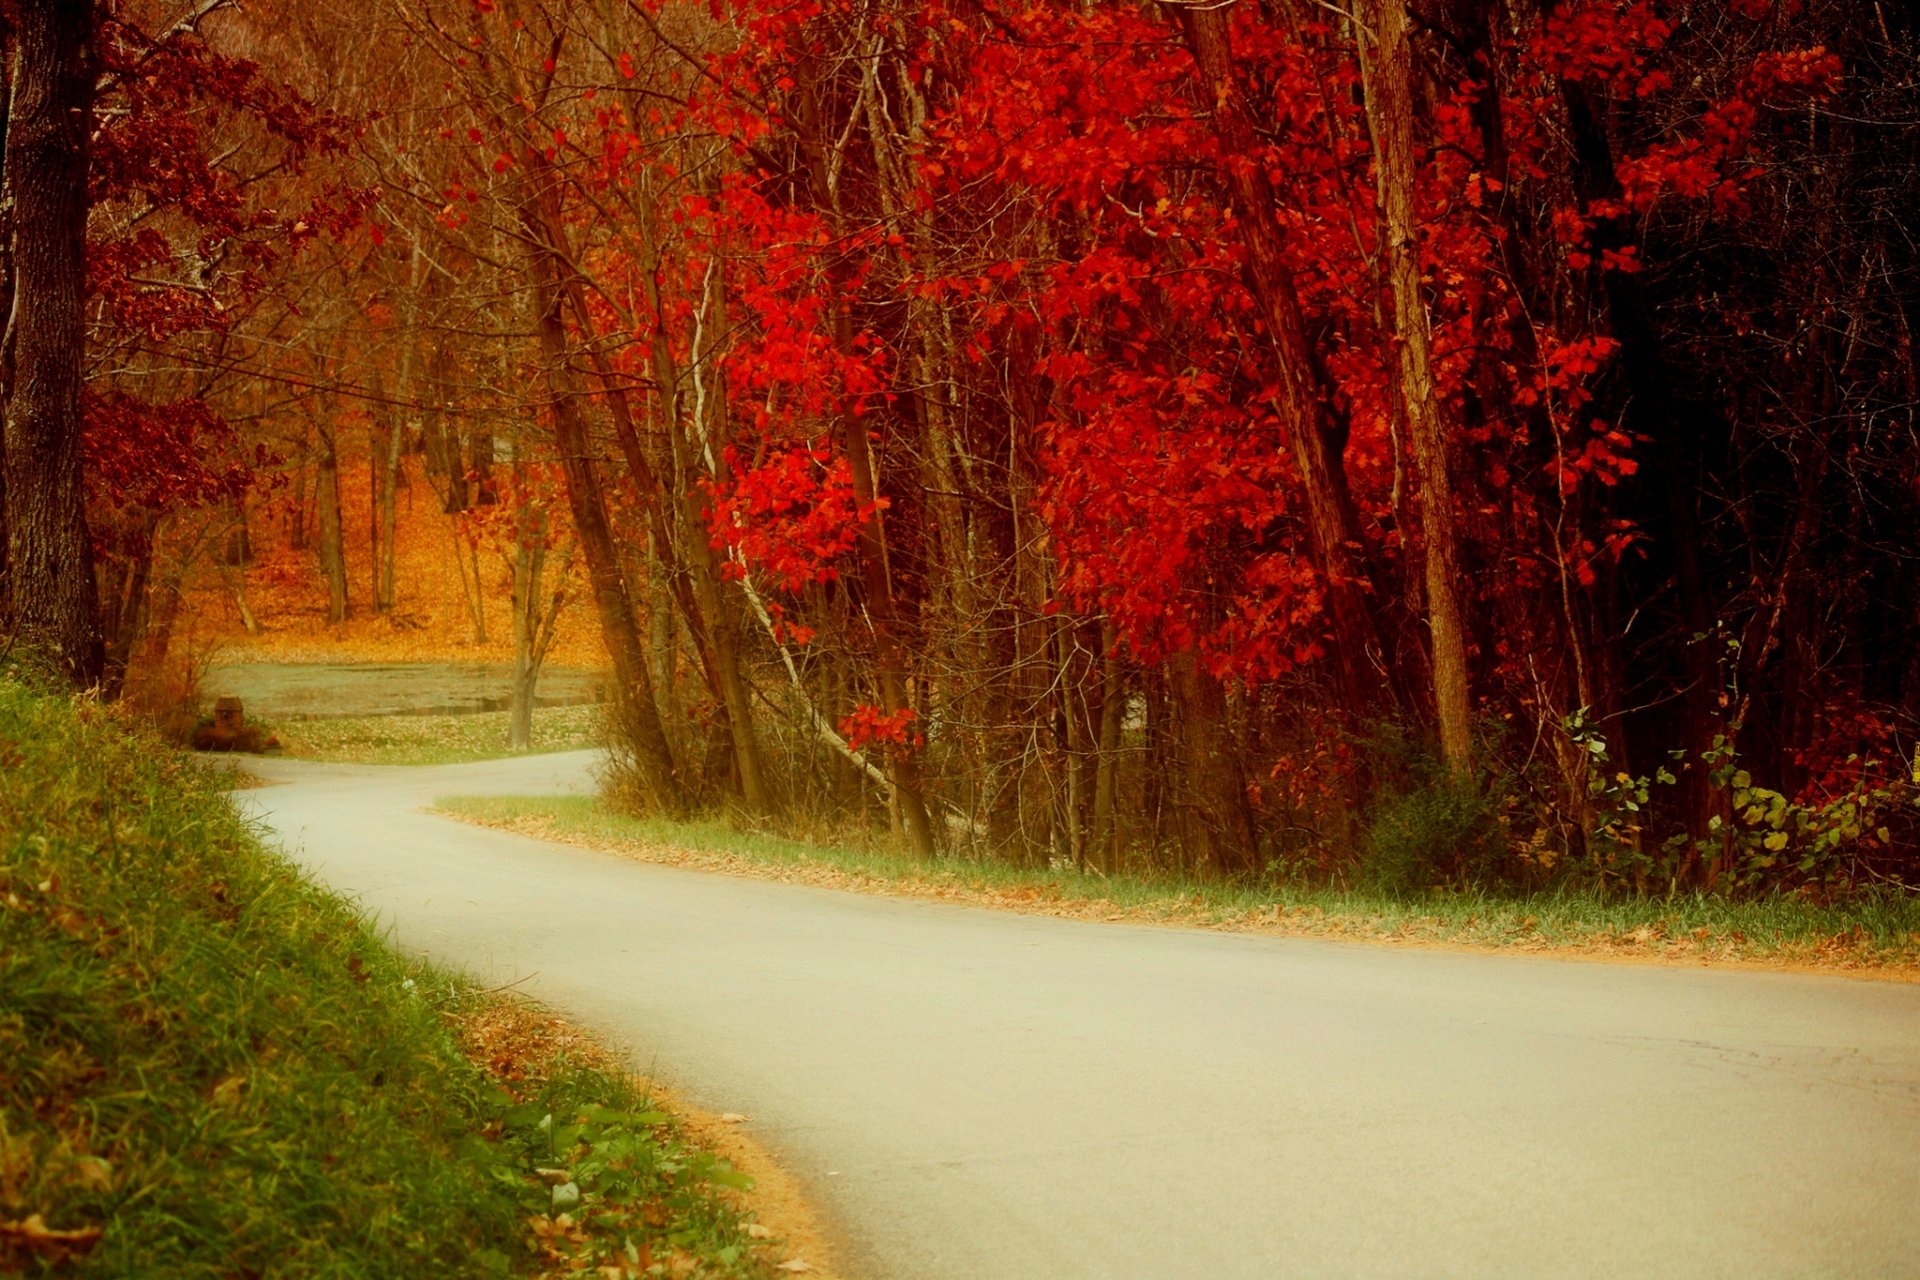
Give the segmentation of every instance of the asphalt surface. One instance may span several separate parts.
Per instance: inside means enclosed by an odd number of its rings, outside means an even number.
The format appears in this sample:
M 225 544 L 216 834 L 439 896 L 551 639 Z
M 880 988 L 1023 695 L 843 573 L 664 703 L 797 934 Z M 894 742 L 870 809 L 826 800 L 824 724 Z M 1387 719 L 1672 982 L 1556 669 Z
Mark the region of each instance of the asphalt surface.
M 588 752 L 468 765 L 402 768 L 267 761 L 251 768 L 284 784 L 243 793 L 298 860 L 392 926 L 399 944 L 528 992 L 605 1035 L 706 1107 L 749 1114 L 753 1131 L 805 1182 L 845 1238 L 848 1270 L 871 1280 L 1343 1276 L 1920 1276 L 1920 986 L 1805 975 L 1630 966 L 1083 923 L 765 882 L 650 865 L 442 820 L 419 811 L 436 796 L 590 789 Z

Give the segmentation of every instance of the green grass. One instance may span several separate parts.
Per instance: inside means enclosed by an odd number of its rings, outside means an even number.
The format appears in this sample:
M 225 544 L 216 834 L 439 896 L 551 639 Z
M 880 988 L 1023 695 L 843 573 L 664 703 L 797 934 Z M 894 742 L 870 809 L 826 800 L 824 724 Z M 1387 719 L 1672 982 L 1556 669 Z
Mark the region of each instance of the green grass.
M 507 750 L 507 712 L 487 712 L 475 714 L 428 716 L 410 715 L 294 720 L 278 725 L 278 734 L 288 755 L 318 761 L 387 764 L 433 764 L 466 762 L 521 754 Z M 596 744 L 601 713 L 596 705 L 536 709 L 533 714 L 531 754 L 581 749 Z
M 1075 917 L 1268 930 L 1325 936 L 1529 949 L 1566 949 L 1655 957 L 1798 963 L 1844 968 L 1908 968 L 1920 962 L 1920 896 L 1872 893 L 1836 905 L 1783 897 L 1741 901 L 1693 894 L 1665 898 L 1608 898 L 1567 890 L 1519 896 L 1443 891 L 1407 895 L 1285 883 L 1250 885 L 1154 876 L 1109 876 L 1067 868 L 1037 869 L 951 858 L 929 865 L 898 851 L 820 845 L 735 829 L 715 821 L 681 823 L 617 814 L 592 797 L 449 797 L 435 806 L 450 815 L 494 825 L 529 824 L 553 836 L 591 844 L 681 850 L 728 869 L 886 891 L 955 898 Z
M 623 1075 L 564 1058 L 508 1092 L 462 1052 L 454 1027 L 488 1003 L 469 983 L 396 955 L 348 907 L 263 848 L 218 789 L 221 780 L 93 705 L 37 695 L 0 679 L 0 1273 L 188 1277 L 367 1277 L 529 1275 L 577 1254 L 595 1265 L 655 1261 L 706 1276 L 762 1276 L 765 1266 L 719 1189 L 740 1176 L 685 1145 Z M 564 1222 L 536 1167 L 564 1168 L 585 1199 Z M 528 1220 L 547 1223 L 547 1241 L 537 1242 Z

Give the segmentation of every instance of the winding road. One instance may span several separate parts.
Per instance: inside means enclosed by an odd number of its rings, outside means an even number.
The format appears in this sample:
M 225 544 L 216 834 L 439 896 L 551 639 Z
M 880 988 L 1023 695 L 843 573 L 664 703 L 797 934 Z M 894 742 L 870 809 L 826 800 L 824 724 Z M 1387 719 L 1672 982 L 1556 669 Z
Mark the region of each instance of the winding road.
M 754 1133 L 801 1178 L 845 1238 L 847 1270 L 868 1280 L 1377 1276 L 1920 1276 L 1920 986 L 1795 974 L 1629 966 L 1074 922 L 766 882 L 651 865 L 448 821 L 420 812 L 435 796 L 589 789 L 590 752 L 407 769 L 268 761 L 249 766 L 279 785 L 241 793 L 298 861 L 391 926 L 401 945 L 534 995 L 628 1050 L 700 1104 L 750 1114 Z

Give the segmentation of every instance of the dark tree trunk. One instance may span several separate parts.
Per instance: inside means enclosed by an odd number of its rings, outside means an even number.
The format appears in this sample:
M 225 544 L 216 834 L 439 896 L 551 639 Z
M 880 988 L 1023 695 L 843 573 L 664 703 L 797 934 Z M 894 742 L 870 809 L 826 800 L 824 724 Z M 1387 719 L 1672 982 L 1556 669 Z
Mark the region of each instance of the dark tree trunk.
M 1179 739 L 1182 765 L 1181 840 L 1193 869 L 1206 873 L 1233 874 L 1254 868 L 1257 858 L 1242 763 L 1229 726 L 1226 691 L 1218 677 L 1207 671 L 1193 650 L 1185 650 L 1169 658 L 1169 678 L 1180 718 Z
M 879 504 L 869 423 L 848 405 L 840 412 L 836 433 L 851 474 L 851 485 L 856 500 L 867 513 L 858 526 L 857 554 L 865 606 L 873 635 L 875 678 L 883 712 L 892 717 L 911 708 L 907 681 L 908 653 L 901 630 L 888 551 L 886 527 Z M 891 753 L 887 767 L 893 798 L 912 852 L 925 860 L 938 856 L 938 842 L 925 797 L 918 752 L 910 748 Z M 815 107 L 802 127 L 801 145 L 807 159 L 812 196 L 818 212 L 837 228 L 840 219 L 819 114 Z M 843 353 L 853 351 L 852 289 L 843 263 L 830 271 L 834 342 Z
M 1346 704 L 1356 714 L 1380 701 L 1381 681 L 1371 663 L 1383 656 L 1368 594 L 1368 576 L 1357 514 L 1345 472 L 1346 429 L 1328 402 L 1325 373 L 1308 337 L 1297 289 L 1284 260 L 1285 235 L 1276 212 L 1277 196 L 1262 165 L 1240 162 L 1261 148 L 1255 118 L 1235 70 L 1227 8 L 1181 4 L 1176 9 L 1185 40 L 1212 105 L 1212 122 L 1245 251 L 1247 279 L 1272 343 L 1278 383 L 1276 407 L 1285 423 L 1305 493 L 1310 545 L 1326 583 L 1326 597 Z
M 0 634 L 12 634 L 12 606 L 5 428 L 13 385 L 12 333 L 7 320 L 11 316 L 14 293 L 11 206 L 4 176 L 4 155 L 8 144 L 14 45 L 12 25 L 0 16 Z
M 546 204 L 554 198 L 552 173 L 542 171 L 525 176 L 520 213 L 527 236 L 534 319 L 546 372 L 558 453 L 570 508 L 606 646 L 611 657 L 620 694 L 619 711 L 628 722 L 634 758 L 650 803 L 674 817 L 689 810 L 688 794 L 662 723 L 637 619 L 612 532 L 584 409 L 587 397 L 573 373 L 563 310 L 567 261 L 563 248 L 549 238 L 560 225 L 557 212 Z
M 391 512 L 392 491 L 388 486 L 385 459 L 398 437 L 385 408 L 377 406 L 372 419 L 368 445 L 368 467 L 369 601 L 374 613 L 386 613 L 391 605 L 385 572 L 388 565 L 387 544 L 383 534 L 387 518 Z
M 1124 723 L 1127 695 L 1121 675 L 1117 632 L 1111 622 L 1103 622 L 1099 630 L 1102 656 L 1099 731 L 1093 805 L 1092 855 L 1100 869 L 1110 874 L 1119 871 L 1118 777 L 1119 751 Z
M 92 5 L 35 0 L 14 8 L 3 201 L 12 208 L 11 247 L 14 292 L 4 345 L 12 360 L 12 390 L 7 404 L 4 454 L 11 626 L 18 640 L 53 656 L 77 688 L 91 688 L 102 680 L 104 653 L 90 537 L 85 517 L 81 450 L 88 151 L 93 99 Z
M 512 572 L 511 623 L 514 650 L 508 728 L 508 748 L 519 752 L 531 747 L 532 718 L 538 681 L 565 598 L 564 580 L 547 599 L 544 587 L 547 569 L 548 519 L 544 508 L 534 508 L 519 519 Z M 515 475 L 524 476 L 525 460 L 514 459 Z
M 317 428 L 318 454 L 316 465 L 316 486 L 318 490 L 318 556 L 328 589 L 328 620 L 331 625 L 346 622 L 349 612 L 348 585 L 344 550 L 337 453 L 332 427 L 322 425 Z

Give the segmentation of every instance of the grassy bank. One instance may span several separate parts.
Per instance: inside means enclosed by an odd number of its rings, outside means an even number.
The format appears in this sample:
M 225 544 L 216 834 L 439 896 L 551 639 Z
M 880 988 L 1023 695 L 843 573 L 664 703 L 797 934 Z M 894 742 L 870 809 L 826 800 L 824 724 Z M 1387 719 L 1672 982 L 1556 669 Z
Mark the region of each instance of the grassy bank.
M 1400 897 L 1345 889 L 1281 884 L 1253 886 L 1164 878 L 1112 877 L 1069 869 L 1033 869 L 953 859 L 927 865 L 901 853 L 809 844 L 707 824 L 624 817 L 587 797 L 451 797 L 437 802 L 440 811 L 472 822 L 519 830 L 652 861 L 867 891 L 933 898 L 1072 918 L 1166 924 L 1357 940 L 1449 945 L 1688 962 L 1784 964 L 1898 975 L 1920 970 L 1920 897 L 1883 895 L 1830 905 L 1785 898 L 1745 901 L 1697 896 L 1605 899 L 1571 891 L 1515 897 L 1449 892 Z
M 389 951 L 345 905 L 262 848 L 206 773 L 90 705 L 34 696 L 0 679 L 0 1273 L 191 1277 L 280 1276 L 373 1277 L 561 1274 L 581 1264 L 621 1275 L 763 1276 L 773 1265 L 727 1197 L 737 1173 L 680 1141 L 671 1122 L 614 1067 L 560 1043 L 529 1053 L 497 998 Z
M 522 754 L 507 750 L 507 712 L 487 712 L 461 715 L 396 715 L 284 721 L 276 728 L 286 754 L 300 758 L 331 762 L 411 765 L 456 763 Z M 529 753 L 575 750 L 595 745 L 601 710 L 595 705 L 535 709 Z

